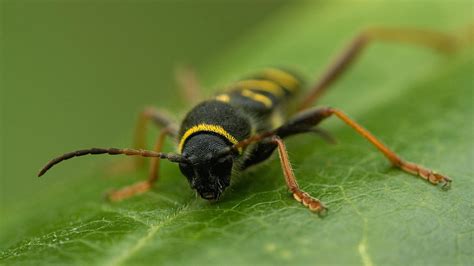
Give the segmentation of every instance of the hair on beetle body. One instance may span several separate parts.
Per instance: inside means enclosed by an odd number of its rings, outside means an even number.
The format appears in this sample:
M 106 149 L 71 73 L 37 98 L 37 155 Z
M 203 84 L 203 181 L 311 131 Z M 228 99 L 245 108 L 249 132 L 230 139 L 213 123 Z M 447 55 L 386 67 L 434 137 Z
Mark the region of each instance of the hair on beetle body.
M 419 45 L 439 52 L 450 53 L 462 47 L 460 38 L 443 33 L 427 30 L 407 29 L 372 28 L 359 33 L 327 68 L 320 79 L 303 94 L 305 85 L 302 79 L 292 71 L 279 68 L 268 68 L 233 83 L 220 93 L 195 105 L 178 125 L 163 112 L 151 107 L 145 108 L 140 114 L 137 126 L 134 149 L 96 148 L 74 151 L 53 159 L 40 171 L 39 177 L 56 164 L 71 158 L 91 154 L 101 154 L 137 156 L 136 166 L 141 165 L 145 157 L 151 158 L 149 179 L 110 193 L 108 199 L 117 201 L 148 191 L 157 180 L 161 158 L 178 164 L 181 172 L 187 179 L 191 187 L 203 198 L 209 200 L 217 200 L 230 184 L 232 177 L 251 166 L 261 163 L 277 151 L 286 185 L 294 198 L 312 211 L 322 214 L 326 209 L 325 205 L 299 188 L 283 140 L 288 137 L 305 133 L 316 133 L 329 141 L 334 141 L 330 135 L 317 127 L 321 121 L 335 116 L 367 140 L 376 148 L 396 167 L 406 172 L 420 177 L 433 184 L 440 184 L 448 188 L 451 182 L 449 177 L 403 159 L 384 144 L 371 133 L 341 111 L 332 107 L 310 108 L 339 77 L 344 73 L 367 45 L 374 41 L 387 41 Z M 192 71 L 186 70 L 180 72 L 178 79 L 185 89 L 189 100 L 195 102 L 199 91 L 198 83 Z M 147 126 L 150 122 L 162 128 L 152 150 L 146 150 L 145 135 Z M 177 141 L 178 153 L 165 153 L 161 152 L 165 139 L 169 135 Z

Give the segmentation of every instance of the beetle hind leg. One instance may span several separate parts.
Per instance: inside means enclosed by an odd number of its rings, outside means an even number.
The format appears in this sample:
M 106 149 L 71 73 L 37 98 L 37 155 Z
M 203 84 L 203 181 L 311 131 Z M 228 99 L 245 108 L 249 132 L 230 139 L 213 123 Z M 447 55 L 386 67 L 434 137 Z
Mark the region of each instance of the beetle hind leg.
M 194 105 L 198 103 L 203 100 L 202 89 L 195 70 L 189 66 L 178 66 L 175 71 L 175 77 L 178 84 L 181 88 L 182 98 L 189 104 Z

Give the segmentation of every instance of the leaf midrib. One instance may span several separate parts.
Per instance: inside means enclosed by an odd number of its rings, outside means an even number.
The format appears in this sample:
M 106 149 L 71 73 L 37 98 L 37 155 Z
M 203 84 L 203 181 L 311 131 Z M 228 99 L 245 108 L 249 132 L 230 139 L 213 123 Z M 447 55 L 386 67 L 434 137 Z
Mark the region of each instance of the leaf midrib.
M 113 256 L 106 260 L 100 264 L 113 266 L 116 265 L 121 265 L 125 262 L 132 257 L 144 247 L 145 247 L 148 242 L 153 239 L 156 234 L 164 227 L 169 224 L 177 218 L 185 213 L 188 208 L 189 208 L 190 204 L 193 200 L 192 200 L 187 203 L 181 206 L 177 211 L 170 215 L 169 215 L 164 219 L 153 225 L 148 225 L 147 233 L 138 239 L 127 248 L 126 252 L 122 252 L 119 256 Z

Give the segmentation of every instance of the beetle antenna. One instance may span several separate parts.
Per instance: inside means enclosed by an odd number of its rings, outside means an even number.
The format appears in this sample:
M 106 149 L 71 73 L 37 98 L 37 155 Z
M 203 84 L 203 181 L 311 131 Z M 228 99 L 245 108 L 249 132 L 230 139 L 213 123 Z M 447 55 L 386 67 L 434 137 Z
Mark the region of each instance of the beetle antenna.
M 42 168 L 38 174 L 38 178 L 43 175 L 51 168 L 55 165 L 63 161 L 76 157 L 88 155 L 106 154 L 113 155 L 117 155 L 121 154 L 131 156 L 156 157 L 169 160 L 171 162 L 179 163 L 180 162 L 187 162 L 187 160 L 179 154 L 164 153 L 146 150 L 138 149 L 129 149 L 107 148 L 93 148 L 89 149 L 79 150 L 64 154 L 54 159 L 49 162 Z

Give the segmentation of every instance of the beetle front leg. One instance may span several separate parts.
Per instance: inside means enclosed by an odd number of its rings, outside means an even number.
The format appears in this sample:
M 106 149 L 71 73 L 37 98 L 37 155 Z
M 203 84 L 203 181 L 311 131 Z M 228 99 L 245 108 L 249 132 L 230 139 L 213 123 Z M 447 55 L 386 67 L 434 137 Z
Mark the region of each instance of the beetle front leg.
M 138 194 L 141 194 L 150 190 L 153 185 L 159 178 L 160 158 L 156 157 L 151 158 L 149 177 L 146 181 L 139 182 L 135 184 L 125 187 L 119 190 L 110 192 L 107 194 L 107 198 L 112 201 L 120 201 Z M 161 152 L 166 137 L 173 134 L 174 130 L 170 128 L 166 128 L 162 130 L 156 142 L 154 149 L 155 152 Z
M 322 214 L 327 210 L 326 206 L 320 201 L 316 198 L 312 197 L 307 193 L 300 189 L 297 182 L 289 160 L 285 145 L 282 139 L 277 136 L 274 136 L 271 141 L 277 145 L 278 152 L 282 168 L 286 183 L 294 198 L 312 211 L 317 213 Z

